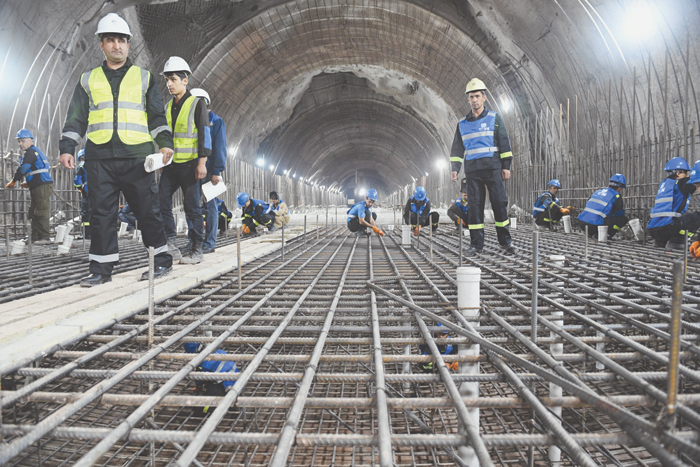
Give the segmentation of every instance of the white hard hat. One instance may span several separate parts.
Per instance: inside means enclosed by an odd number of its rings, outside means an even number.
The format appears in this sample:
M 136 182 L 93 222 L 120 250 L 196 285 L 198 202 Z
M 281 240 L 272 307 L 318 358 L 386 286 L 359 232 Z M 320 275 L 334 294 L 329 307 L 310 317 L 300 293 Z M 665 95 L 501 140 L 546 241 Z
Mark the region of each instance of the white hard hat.
M 130 29 L 126 21 L 115 13 L 109 13 L 99 21 L 96 33 L 94 34 L 98 35 L 110 33 L 127 35 L 130 39 L 132 36 Z
M 487 89 L 484 83 L 480 79 L 476 78 L 474 78 L 467 84 L 465 93 L 469 94 L 467 93 L 478 91 L 484 91 L 484 93 Z
M 209 106 L 211 101 L 210 100 L 209 94 L 203 89 L 199 88 L 192 88 L 190 92 L 193 96 L 203 98 L 205 99 L 207 106 Z
M 164 66 L 162 74 L 177 72 L 187 72 L 188 75 L 192 73 L 190 68 L 186 61 L 180 57 L 172 56 L 167 61 Z

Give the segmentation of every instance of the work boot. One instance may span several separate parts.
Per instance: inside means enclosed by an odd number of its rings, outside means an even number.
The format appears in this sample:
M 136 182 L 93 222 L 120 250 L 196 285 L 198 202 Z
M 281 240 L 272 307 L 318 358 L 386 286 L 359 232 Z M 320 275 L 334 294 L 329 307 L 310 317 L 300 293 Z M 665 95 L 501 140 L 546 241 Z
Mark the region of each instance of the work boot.
M 268 233 L 272 233 L 276 231 L 277 229 L 277 228 L 274 224 L 270 224 L 268 227 Z
M 215 252 L 216 251 L 215 248 L 203 247 L 203 254 L 210 254 Z
M 167 241 L 168 251 L 171 254 L 173 262 L 175 262 L 179 261 L 182 257 L 182 255 L 176 244 L 176 237 L 168 237 Z
M 654 247 L 659 248 L 663 248 L 666 246 L 666 242 L 654 239 L 653 244 Z
M 172 267 L 168 267 L 158 266 L 154 268 L 154 280 L 156 280 L 172 272 Z M 145 271 L 142 275 L 140 279 L 142 281 L 144 281 L 148 280 L 148 271 Z
M 510 243 L 506 245 L 502 245 L 502 248 L 505 249 L 506 253 L 513 254 L 517 251 L 516 247 Z
M 669 240 L 666 244 L 665 246 L 667 250 L 683 251 L 685 250 L 685 246 L 683 243 L 679 243 L 673 242 Z
M 182 264 L 197 264 L 203 261 L 203 257 L 202 242 L 195 241 L 191 250 L 181 257 L 180 262 Z
M 479 248 L 471 247 L 465 252 L 465 256 L 477 256 L 475 255 L 480 254 L 483 252 L 483 248 Z
M 179 252 L 183 255 L 190 251 L 192 248 L 192 242 L 193 241 L 189 240 L 186 246 L 179 248 Z
M 90 274 L 89 276 L 84 279 L 80 282 L 81 287 L 91 287 L 103 284 L 111 281 L 111 275 L 94 274 Z

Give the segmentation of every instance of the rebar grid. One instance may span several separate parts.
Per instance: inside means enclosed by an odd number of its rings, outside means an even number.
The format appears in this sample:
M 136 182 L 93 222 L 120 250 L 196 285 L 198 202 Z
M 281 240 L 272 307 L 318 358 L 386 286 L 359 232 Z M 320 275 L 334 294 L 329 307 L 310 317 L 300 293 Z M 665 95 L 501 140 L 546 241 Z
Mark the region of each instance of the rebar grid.
M 153 465 L 182 461 L 194 438 L 213 417 L 197 418 L 191 408 L 204 405 L 219 407 L 223 399 L 194 394 L 192 380 L 224 380 L 225 376 L 194 371 L 193 355 L 182 353 L 183 342 L 203 342 L 208 349 L 198 356 L 202 360 L 234 359 L 243 373 L 226 379 L 236 381 L 233 403 L 195 453 L 195 465 L 270 465 L 277 456 L 281 465 L 460 465 L 456 448 L 474 440 L 458 435 L 458 418 L 443 375 L 420 373 L 419 363 L 433 359 L 417 351 L 420 343 L 468 343 L 471 338 L 454 330 L 448 340 L 433 338 L 437 320 L 422 315 L 426 327 L 421 331 L 414 311 L 386 294 L 392 294 L 466 331 L 455 313 L 456 291 L 453 282 L 459 240 L 452 230 L 443 228 L 433 237 L 434 262 L 429 259 L 426 239 L 421 240 L 421 250 L 400 247 L 391 237 L 366 239 L 345 238 L 343 231 L 335 231 L 326 239 L 309 238 L 307 251 L 291 250 L 283 264 L 279 255 L 270 255 L 244 267 L 243 292 L 238 294 L 237 273 L 226 274 L 155 306 L 154 351 L 147 346 L 147 316 L 142 313 L 3 376 L 2 455 L 24 439 L 32 442 L 4 460 L 7 465 L 78 464 L 99 443 L 110 444 L 104 453 L 89 461 L 99 465 Z M 487 243 L 487 254 L 463 260 L 482 269 L 482 314 L 474 330 L 488 343 L 514 355 L 512 360 L 482 347 L 480 375 L 448 374 L 453 382 L 479 380 L 480 398 L 463 400 L 464 407 L 480 407 L 480 437 L 492 462 L 502 466 L 526 464 L 526 446 L 533 445 L 536 465 L 549 465 L 547 445 L 562 446 L 562 465 L 584 465 L 571 457 L 575 445 L 596 465 L 695 465 L 700 395 L 697 362 L 696 293 L 700 277 L 694 265 L 689 266 L 683 310 L 677 433 L 661 441 L 639 442 L 657 422 L 665 395 L 671 295 L 668 261 L 644 258 L 654 250 L 620 242 L 601 246 L 587 259 L 582 255 L 580 236 L 544 233 L 540 241 L 539 333 L 537 346 L 529 342 L 531 262 L 525 241 L 516 257 L 503 255 L 496 244 Z M 529 434 L 532 403 L 547 407 L 563 406 L 560 436 L 552 436 L 552 423 L 542 411 L 535 419 L 534 434 Z M 56 416 L 95 388 L 119 377 L 112 387 L 62 419 Z M 570 374 L 576 383 L 559 398 L 549 398 L 549 382 Z M 566 249 L 568 265 L 555 267 L 546 256 Z M 56 426 L 33 439 L 26 437 L 53 417 Z M 548 345 L 562 341 L 565 353 L 553 360 Z M 533 400 L 516 382 L 534 383 Z M 115 428 L 131 417 L 132 422 L 116 436 Z M 370 277 L 385 293 L 367 288 Z M 441 361 L 470 361 L 448 354 Z M 563 319 L 565 325 L 557 329 L 552 320 Z M 617 406 L 625 418 L 606 409 Z M 516 233 L 516 240 L 530 233 L 525 229 Z M 208 355 L 218 347 L 228 354 Z M 152 368 L 132 364 L 153 362 Z M 642 421 L 633 427 L 623 420 Z

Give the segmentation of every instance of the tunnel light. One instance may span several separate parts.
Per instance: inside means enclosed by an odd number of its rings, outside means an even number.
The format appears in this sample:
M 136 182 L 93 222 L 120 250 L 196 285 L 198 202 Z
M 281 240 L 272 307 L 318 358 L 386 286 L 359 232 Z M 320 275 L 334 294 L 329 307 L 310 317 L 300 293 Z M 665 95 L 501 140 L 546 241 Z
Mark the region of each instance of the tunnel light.
M 628 9 L 623 22 L 622 30 L 627 39 L 633 42 L 638 42 L 649 38 L 657 29 L 656 16 L 650 7 L 642 5 L 637 5 Z
M 425 177 L 428 177 L 429 175 L 429 173 L 427 172 L 425 172 Z
M 262 158 L 258 158 L 256 161 L 256 165 L 259 167 L 263 167 L 264 165 L 264 160 Z
M 273 171 L 271 170 L 274 170 L 274 164 L 270 164 L 269 169 L 269 170 Z
M 288 173 L 288 170 L 284 170 L 283 173 L 285 175 L 289 174 Z
M 501 108 L 503 112 L 507 112 L 511 109 L 512 105 L 511 101 L 508 99 L 504 99 L 502 102 Z
M 366 192 L 367 191 L 363 188 L 361 188 L 360 190 L 359 188 L 358 195 L 361 196 L 365 196 Z
M 293 176 L 295 179 L 297 176 L 297 175 L 295 172 Z
M 439 158 L 436 162 L 436 167 L 440 170 L 444 169 L 447 165 L 447 161 L 443 158 Z

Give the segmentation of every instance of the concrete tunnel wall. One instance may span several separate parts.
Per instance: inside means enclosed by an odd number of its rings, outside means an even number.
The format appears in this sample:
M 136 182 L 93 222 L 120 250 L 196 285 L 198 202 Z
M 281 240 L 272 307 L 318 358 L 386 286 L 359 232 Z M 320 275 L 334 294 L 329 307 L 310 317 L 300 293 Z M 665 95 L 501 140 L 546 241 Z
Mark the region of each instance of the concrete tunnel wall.
M 356 189 L 374 186 L 392 203 L 401 203 L 416 184 L 424 182 L 435 204 L 446 204 L 459 188 L 435 162 L 446 159 L 457 119 L 469 110 L 463 86 L 476 75 L 488 84 L 490 105 L 503 113 L 514 149 L 513 178 L 507 186 L 511 204 L 527 208 L 549 178 L 559 177 L 564 187 L 563 198 L 581 207 L 592 189 L 600 186 L 615 172 L 624 172 L 631 186 L 625 194 L 633 214 L 640 215 L 651 206 L 664 160 L 679 154 L 694 162 L 700 112 L 694 88 L 700 74 L 697 43 L 700 6 L 689 0 L 652 2 L 564 1 L 342 1 L 121 1 L 88 3 L 66 0 L 55 2 L 9 0 L 0 5 L 0 82 L 5 92 L 0 96 L 0 151 L 17 150 L 13 134 L 24 125 L 36 133 L 38 144 L 54 162 L 65 110 L 80 73 L 99 64 L 102 58 L 93 34 L 98 20 L 109 11 L 125 16 L 134 33 L 130 54 L 136 63 L 157 73 L 171 54 L 184 57 L 193 67 L 192 85 L 205 87 L 213 98 L 212 109 L 226 120 L 230 159 L 252 164 L 264 155 L 276 175 L 267 174 L 275 185 L 296 172 L 298 179 L 283 182 L 296 185 L 301 178 L 356 198 Z M 647 32 L 634 41 L 628 39 L 630 21 L 640 11 L 649 11 L 630 23 Z M 314 186 L 307 204 L 320 204 L 321 194 Z

